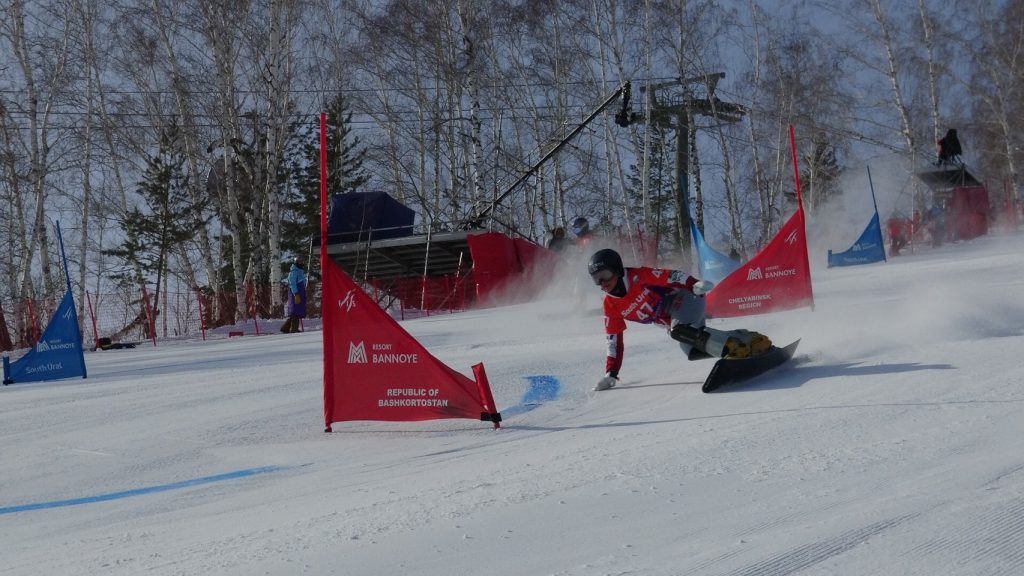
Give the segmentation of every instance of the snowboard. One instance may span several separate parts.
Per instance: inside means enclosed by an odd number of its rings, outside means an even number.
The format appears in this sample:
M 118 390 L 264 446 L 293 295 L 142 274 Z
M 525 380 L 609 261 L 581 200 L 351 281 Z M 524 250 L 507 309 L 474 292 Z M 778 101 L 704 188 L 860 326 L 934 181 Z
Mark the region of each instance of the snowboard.
M 773 346 L 765 353 L 757 356 L 739 359 L 730 359 L 724 358 L 717 361 L 708 375 L 702 387 L 703 393 L 709 393 L 716 390 L 720 387 L 749 380 L 790 360 L 795 352 L 800 341 L 799 339 L 782 348 Z

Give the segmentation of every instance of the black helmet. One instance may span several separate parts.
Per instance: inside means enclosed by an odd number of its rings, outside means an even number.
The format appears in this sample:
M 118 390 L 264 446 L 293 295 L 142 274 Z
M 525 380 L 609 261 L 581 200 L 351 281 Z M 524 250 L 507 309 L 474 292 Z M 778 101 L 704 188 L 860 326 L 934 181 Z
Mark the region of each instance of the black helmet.
M 624 269 L 620 255 L 615 251 L 611 249 L 601 249 L 594 253 L 589 260 L 588 271 L 591 276 L 603 270 L 610 270 L 621 278 L 624 274 Z
M 581 216 L 574 220 L 571 227 L 573 232 L 576 236 L 581 236 L 589 231 L 589 222 L 586 218 Z

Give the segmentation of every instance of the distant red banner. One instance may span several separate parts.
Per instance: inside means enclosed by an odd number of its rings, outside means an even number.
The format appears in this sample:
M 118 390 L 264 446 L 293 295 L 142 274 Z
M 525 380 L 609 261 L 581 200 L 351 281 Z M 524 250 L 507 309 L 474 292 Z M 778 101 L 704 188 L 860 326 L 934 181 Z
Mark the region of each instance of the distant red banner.
M 803 211 L 801 207 L 794 213 L 768 245 L 749 261 L 724 278 L 706 297 L 707 316 L 720 318 L 753 315 L 804 307 L 813 306 L 813 294 L 807 256 L 807 246 Z

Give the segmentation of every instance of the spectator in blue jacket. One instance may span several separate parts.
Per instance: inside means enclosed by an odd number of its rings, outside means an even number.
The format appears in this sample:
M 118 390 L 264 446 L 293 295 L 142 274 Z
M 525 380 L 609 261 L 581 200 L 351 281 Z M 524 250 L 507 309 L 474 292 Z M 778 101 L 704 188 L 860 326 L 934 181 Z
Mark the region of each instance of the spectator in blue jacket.
M 281 333 L 295 333 L 300 331 L 301 321 L 306 315 L 306 299 L 307 295 L 306 288 L 307 279 L 304 270 L 305 264 L 303 256 L 295 256 L 288 275 L 288 288 L 289 296 L 286 306 L 287 318 L 281 329 Z

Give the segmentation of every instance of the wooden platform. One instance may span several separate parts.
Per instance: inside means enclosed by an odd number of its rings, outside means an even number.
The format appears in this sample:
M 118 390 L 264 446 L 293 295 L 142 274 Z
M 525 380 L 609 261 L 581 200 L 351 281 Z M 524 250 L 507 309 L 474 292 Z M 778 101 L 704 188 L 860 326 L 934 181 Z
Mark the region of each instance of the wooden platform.
M 945 166 L 919 172 L 915 173 L 917 177 L 928 186 L 931 190 L 940 192 L 951 190 L 954 188 L 982 186 L 982 183 L 975 178 L 962 164 L 957 166 Z
M 402 278 L 423 276 L 441 276 L 454 274 L 459 271 L 466 272 L 472 268 L 472 262 L 466 238 L 471 235 L 485 233 L 485 229 L 447 232 L 370 241 L 328 244 L 327 253 L 348 274 L 357 279 L 378 278 Z M 319 243 L 313 245 L 314 254 L 319 255 Z

